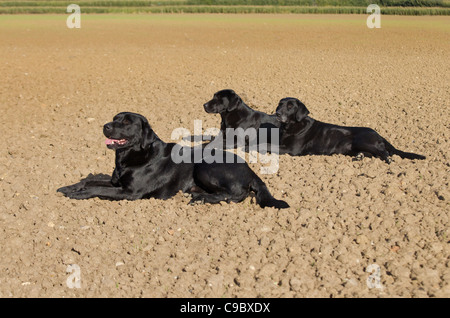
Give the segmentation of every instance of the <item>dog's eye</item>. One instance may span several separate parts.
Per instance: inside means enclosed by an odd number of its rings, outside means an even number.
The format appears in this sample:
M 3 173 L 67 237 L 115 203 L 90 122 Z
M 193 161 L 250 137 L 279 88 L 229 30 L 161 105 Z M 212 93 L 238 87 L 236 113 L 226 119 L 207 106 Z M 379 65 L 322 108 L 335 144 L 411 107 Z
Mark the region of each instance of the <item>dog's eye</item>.
M 127 119 L 125 119 L 121 122 L 125 125 L 129 125 L 131 122 Z
M 293 105 L 292 103 L 288 103 L 287 107 L 288 109 L 292 109 Z

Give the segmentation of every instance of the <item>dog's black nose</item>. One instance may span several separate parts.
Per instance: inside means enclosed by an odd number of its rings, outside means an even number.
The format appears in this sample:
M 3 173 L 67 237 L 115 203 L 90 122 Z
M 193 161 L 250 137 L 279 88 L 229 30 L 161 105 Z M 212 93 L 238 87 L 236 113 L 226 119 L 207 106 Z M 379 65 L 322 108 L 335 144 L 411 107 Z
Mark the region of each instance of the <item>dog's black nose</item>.
M 112 126 L 111 123 L 107 123 L 109 124 L 105 124 L 103 128 L 104 128 L 104 131 L 108 131 L 112 130 Z
M 208 103 L 205 103 L 203 106 L 205 109 L 208 105 Z

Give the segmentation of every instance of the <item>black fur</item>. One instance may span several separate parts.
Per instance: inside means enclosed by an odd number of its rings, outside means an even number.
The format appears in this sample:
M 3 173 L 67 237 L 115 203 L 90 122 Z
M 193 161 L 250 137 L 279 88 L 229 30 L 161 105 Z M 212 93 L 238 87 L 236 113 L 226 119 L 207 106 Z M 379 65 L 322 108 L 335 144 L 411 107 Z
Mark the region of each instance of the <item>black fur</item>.
M 308 116 L 309 112 L 305 105 L 296 98 L 285 98 L 280 101 L 276 111 L 276 115 L 278 119 L 282 124 L 280 130 L 280 154 L 289 154 L 294 156 L 309 155 L 323 155 L 340 154 L 361 157 L 365 155 L 378 157 L 390 164 L 391 161 L 390 156 L 397 155 L 402 158 L 413 159 L 425 159 L 425 156 L 401 151 L 392 146 L 388 141 L 371 128 L 359 127 L 346 127 L 320 122 Z
M 172 160 L 171 153 L 176 144 L 163 142 L 154 132 L 145 117 L 136 113 L 123 112 L 115 116 L 113 122 L 106 124 L 103 130 L 104 134 L 107 138 L 108 147 L 115 150 L 115 168 L 111 178 L 103 175 L 89 177 L 73 185 L 64 187 L 56 190 L 73 199 L 87 199 L 95 197 L 110 200 L 133 200 L 149 198 L 168 199 L 181 191 L 192 194 L 191 203 L 198 201 L 209 203 L 217 203 L 221 201 L 234 202 L 239 202 L 245 199 L 252 190 L 256 195 L 256 202 L 262 207 L 286 208 L 290 206 L 286 202 L 273 198 L 263 181 L 255 174 L 245 162 L 239 164 L 235 154 L 233 163 L 206 163 L 203 159 L 197 163 L 176 163 Z M 193 152 L 190 147 L 183 150 Z
M 249 128 L 255 128 L 257 141 L 249 137 L 245 141 L 245 146 L 249 146 L 249 143 L 254 142 L 254 145 L 258 145 L 258 149 L 254 150 L 260 150 L 259 145 L 262 144 L 260 136 L 261 132 L 260 129 L 266 129 L 267 138 L 266 139 L 266 150 L 272 142 L 272 129 L 277 129 L 281 126 L 275 115 L 270 115 L 253 109 L 246 105 L 241 98 L 232 89 L 227 89 L 216 92 L 211 100 L 204 104 L 204 108 L 207 113 L 219 113 L 221 118 L 220 134 L 215 138 L 222 138 L 223 148 L 235 148 L 242 145 L 238 145 L 236 139 L 233 143 L 229 143 L 234 147 L 227 147 L 225 138 L 227 138 L 226 130 L 230 128 L 234 129 L 241 128 L 246 131 Z M 276 140 L 276 144 L 278 145 L 278 140 Z

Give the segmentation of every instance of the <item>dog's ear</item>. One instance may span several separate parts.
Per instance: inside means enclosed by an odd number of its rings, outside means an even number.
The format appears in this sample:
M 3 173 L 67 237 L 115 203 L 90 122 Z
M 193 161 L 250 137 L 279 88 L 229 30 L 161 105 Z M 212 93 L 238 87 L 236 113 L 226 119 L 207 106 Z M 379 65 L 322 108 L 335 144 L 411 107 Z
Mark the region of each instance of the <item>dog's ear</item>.
M 229 102 L 227 109 L 228 112 L 235 110 L 243 101 L 242 100 L 234 91 L 231 91 L 229 97 L 228 96 Z
M 299 122 L 305 118 L 310 112 L 309 111 L 306 107 L 301 101 L 297 100 L 296 99 L 296 103 L 298 107 L 298 109 L 296 113 L 296 120 Z
M 148 148 L 157 138 L 156 134 L 155 134 L 150 125 L 146 119 L 142 119 L 142 134 L 141 147 L 144 149 Z

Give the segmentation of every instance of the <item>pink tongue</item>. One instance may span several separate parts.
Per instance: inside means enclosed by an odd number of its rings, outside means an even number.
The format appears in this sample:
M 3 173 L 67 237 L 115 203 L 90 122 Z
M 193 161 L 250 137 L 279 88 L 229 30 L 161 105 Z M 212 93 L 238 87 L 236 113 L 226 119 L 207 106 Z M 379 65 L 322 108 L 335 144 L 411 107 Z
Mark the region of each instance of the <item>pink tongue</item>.
M 106 145 L 110 145 L 114 143 L 113 140 L 114 139 L 110 139 L 108 137 L 105 141 L 105 142 Z

